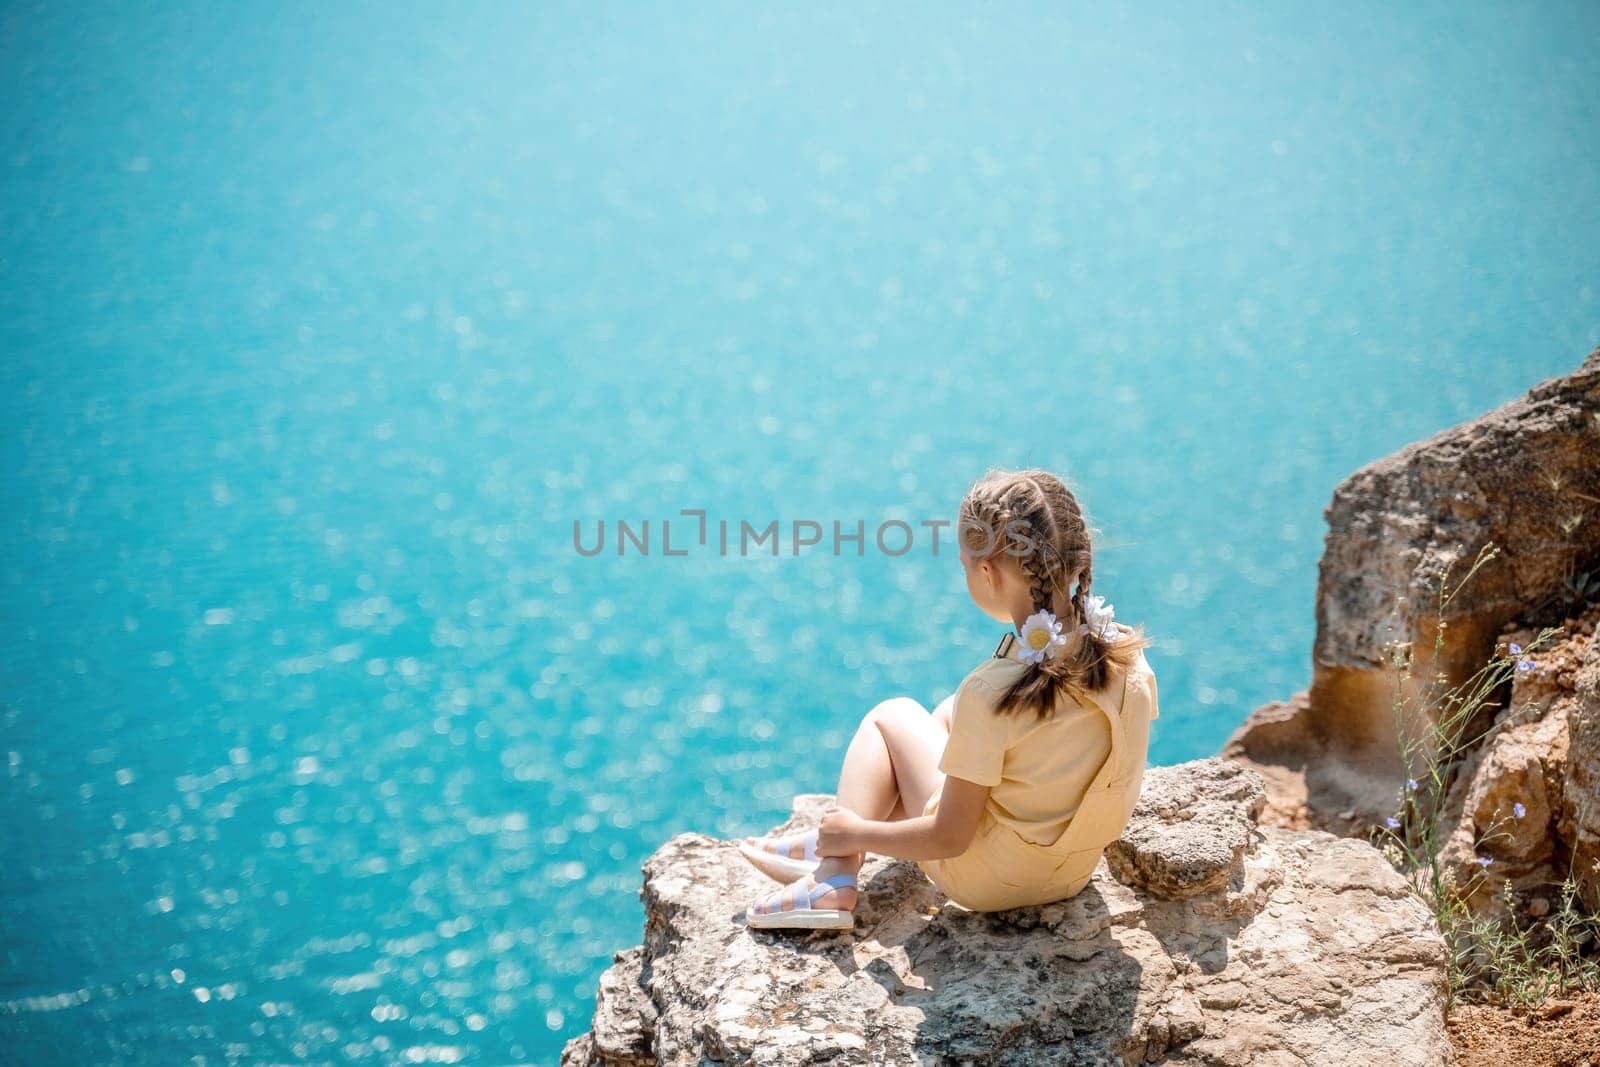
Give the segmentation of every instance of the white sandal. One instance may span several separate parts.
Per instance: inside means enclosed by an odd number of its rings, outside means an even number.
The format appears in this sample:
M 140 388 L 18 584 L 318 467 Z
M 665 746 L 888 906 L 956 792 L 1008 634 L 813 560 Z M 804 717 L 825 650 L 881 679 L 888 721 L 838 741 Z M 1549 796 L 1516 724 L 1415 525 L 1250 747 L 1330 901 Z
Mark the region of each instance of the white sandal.
M 799 836 L 803 844 L 805 858 L 797 858 L 777 852 L 749 840 L 741 840 L 738 844 L 740 852 L 759 870 L 776 880 L 787 883 L 814 872 L 822 859 L 816 852 L 818 831 L 814 828 L 799 835 L 756 837 L 754 842 L 790 841 L 794 836 Z
M 745 910 L 746 925 L 753 928 L 852 929 L 854 925 L 854 911 L 844 909 L 818 909 L 813 906 L 817 900 L 836 889 L 856 886 L 857 880 L 854 874 L 841 873 L 817 882 L 808 888 L 805 877 L 799 878 L 762 900 L 758 903 L 776 902 L 776 910 L 755 912 L 753 904 Z

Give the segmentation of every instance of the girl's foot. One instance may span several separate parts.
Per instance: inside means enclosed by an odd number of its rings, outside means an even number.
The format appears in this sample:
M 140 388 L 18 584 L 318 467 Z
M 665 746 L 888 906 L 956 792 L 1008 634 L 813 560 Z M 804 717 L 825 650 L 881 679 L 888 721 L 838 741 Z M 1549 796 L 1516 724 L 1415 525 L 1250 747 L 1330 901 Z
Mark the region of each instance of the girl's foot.
M 816 871 L 821 858 L 816 852 L 817 830 L 813 829 L 801 833 L 772 837 L 746 837 L 739 842 L 740 852 L 758 869 L 776 880 L 787 882 Z
M 756 928 L 848 929 L 854 925 L 853 912 L 857 899 L 856 876 L 847 871 L 819 879 L 810 874 L 806 874 L 768 895 L 758 899 L 747 908 L 745 915 L 747 925 Z

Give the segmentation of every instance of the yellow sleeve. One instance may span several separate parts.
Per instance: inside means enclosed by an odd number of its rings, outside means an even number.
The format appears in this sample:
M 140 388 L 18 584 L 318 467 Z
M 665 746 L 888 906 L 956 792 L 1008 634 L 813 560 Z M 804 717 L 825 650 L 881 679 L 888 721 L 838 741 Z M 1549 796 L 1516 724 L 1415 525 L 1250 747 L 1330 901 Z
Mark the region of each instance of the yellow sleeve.
M 1147 675 L 1148 698 L 1149 704 L 1149 717 L 1152 721 L 1158 717 L 1158 696 L 1155 672 L 1151 671 Z
M 995 707 L 1001 693 L 983 680 L 969 677 L 958 687 L 952 710 L 950 736 L 937 767 L 946 775 L 962 778 L 980 785 L 992 786 L 1000 783 L 1010 731 L 1011 718 L 996 712 Z

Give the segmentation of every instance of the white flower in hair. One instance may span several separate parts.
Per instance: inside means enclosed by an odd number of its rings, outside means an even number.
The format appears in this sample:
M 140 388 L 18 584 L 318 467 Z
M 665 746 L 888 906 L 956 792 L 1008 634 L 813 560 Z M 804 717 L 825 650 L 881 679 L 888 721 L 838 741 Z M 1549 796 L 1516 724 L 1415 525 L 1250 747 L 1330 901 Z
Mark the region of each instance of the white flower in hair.
M 1113 621 L 1114 610 L 1113 606 L 1105 602 L 1104 597 L 1098 594 L 1093 594 L 1087 598 L 1084 608 L 1085 622 L 1080 624 L 1078 633 L 1085 634 L 1093 633 L 1106 643 L 1113 641 L 1120 635 Z
M 1018 659 L 1027 664 L 1038 664 L 1054 649 L 1064 645 L 1066 641 L 1062 627 L 1054 614 L 1047 610 L 1041 610 L 1025 619 L 1020 631 L 1020 646 L 1016 654 Z

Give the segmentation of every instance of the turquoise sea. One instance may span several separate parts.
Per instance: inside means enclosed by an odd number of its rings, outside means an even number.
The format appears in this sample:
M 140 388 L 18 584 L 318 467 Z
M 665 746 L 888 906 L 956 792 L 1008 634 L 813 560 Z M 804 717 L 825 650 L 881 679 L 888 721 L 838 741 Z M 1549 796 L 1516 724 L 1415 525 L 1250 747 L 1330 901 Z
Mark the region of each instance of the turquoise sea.
M 795 791 L 830 791 L 845 739 L 871 703 L 904 692 L 933 704 L 991 649 L 999 633 L 966 600 L 958 562 L 920 537 L 903 555 L 878 551 L 875 528 L 951 518 L 964 487 L 988 465 L 1046 465 L 1070 479 L 1100 531 L 1094 588 L 1150 633 L 1163 699 L 1152 762 L 1209 756 L 1249 710 L 1307 684 L 1323 506 L 1351 470 L 1573 369 L 1600 340 L 1600 8 L 1591 3 L 955 5 L 128 3 L 0 8 L 0 1043 L 12 1063 L 548 1063 L 589 1021 L 596 975 L 640 935 L 639 863 L 674 832 L 756 833 L 782 818 Z M 651 525 L 651 552 L 580 554 L 572 532 L 618 521 Z M 717 551 L 718 522 L 783 523 L 781 553 Z M 867 544 L 790 551 L 793 522 L 860 522 Z M 684 509 L 705 511 L 710 537 L 700 546 Z

